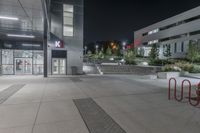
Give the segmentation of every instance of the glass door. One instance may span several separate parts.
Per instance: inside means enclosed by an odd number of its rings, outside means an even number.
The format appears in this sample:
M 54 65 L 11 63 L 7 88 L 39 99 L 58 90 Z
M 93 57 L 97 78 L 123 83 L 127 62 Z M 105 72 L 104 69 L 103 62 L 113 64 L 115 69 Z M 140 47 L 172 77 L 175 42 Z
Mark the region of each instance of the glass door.
M 16 58 L 15 61 L 15 74 L 23 74 L 23 59 L 21 58 Z
M 30 58 L 15 58 L 15 74 L 17 75 L 32 74 L 32 59 Z
M 59 74 L 59 60 L 57 59 L 53 59 L 53 65 L 52 63 L 53 67 L 52 65 L 53 70 L 53 74 Z
M 24 61 L 23 63 L 25 64 L 23 64 L 24 66 L 23 65 L 24 71 L 23 75 L 24 74 L 32 74 L 32 59 L 28 58 L 24 58 L 23 62 Z
M 66 60 L 64 59 L 60 59 L 59 61 L 59 65 L 61 66 L 59 66 L 60 74 L 66 74 Z
M 66 74 L 66 59 L 63 59 L 55 58 L 53 59 L 52 60 L 52 73 L 54 74 L 58 74 L 62 75 Z

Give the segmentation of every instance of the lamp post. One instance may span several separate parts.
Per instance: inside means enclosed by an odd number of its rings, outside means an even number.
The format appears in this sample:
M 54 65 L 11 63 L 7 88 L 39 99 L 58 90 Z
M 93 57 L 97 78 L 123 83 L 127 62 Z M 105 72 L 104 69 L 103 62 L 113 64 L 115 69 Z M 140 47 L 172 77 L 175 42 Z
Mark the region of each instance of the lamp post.
M 85 56 L 87 53 L 87 46 L 85 46 L 84 48 Z
M 96 50 L 96 55 L 98 52 L 98 50 L 99 46 L 97 45 L 95 46 Z
M 123 42 L 122 46 L 123 44 L 123 59 L 125 54 L 125 48 L 126 50 L 125 45 L 126 47 L 126 42 Z

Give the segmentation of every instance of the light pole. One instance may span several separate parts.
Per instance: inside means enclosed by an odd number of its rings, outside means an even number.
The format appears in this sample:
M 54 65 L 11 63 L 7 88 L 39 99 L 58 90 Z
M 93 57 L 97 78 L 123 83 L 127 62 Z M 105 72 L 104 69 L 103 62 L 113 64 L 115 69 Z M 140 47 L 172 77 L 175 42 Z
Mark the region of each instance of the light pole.
M 99 46 L 97 45 L 95 46 L 96 50 L 96 55 L 98 52 L 98 50 Z
M 84 47 L 85 55 L 87 54 L 87 46 Z
M 125 54 L 125 48 L 126 50 L 125 46 L 126 48 L 126 42 L 123 42 L 123 59 Z
M 99 46 L 97 45 L 95 45 L 96 51 L 95 50 L 96 56 L 94 61 L 96 64 L 97 57 L 96 59 L 98 52 L 98 50 Z

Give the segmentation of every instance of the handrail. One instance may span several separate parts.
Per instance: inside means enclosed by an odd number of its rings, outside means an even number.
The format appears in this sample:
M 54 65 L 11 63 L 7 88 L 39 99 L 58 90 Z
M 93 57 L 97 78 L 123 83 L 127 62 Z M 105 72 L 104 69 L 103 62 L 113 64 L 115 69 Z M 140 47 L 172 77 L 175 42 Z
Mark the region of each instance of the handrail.
M 195 98 L 197 98 L 197 102 L 195 103 L 194 104 L 191 100 L 191 93 L 192 89 L 190 87 L 189 94 L 189 101 L 190 105 L 194 106 L 198 106 L 200 103 L 200 97 L 197 93 L 197 97 Z M 199 88 L 200 87 L 200 83 L 196 86 Z
M 174 90 L 176 90 L 177 82 L 175 78 L 171 78 L 169 79 L 168 90 L 168 98 L 170 101 L 171 97 L 171 81 L 174 80 Z

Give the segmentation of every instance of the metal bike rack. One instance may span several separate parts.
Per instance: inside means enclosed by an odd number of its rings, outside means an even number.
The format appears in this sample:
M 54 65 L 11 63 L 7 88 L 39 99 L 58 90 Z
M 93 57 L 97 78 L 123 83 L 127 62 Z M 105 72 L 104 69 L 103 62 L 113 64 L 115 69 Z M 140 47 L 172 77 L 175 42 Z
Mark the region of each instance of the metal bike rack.
M 190 100 L 192 100 L 191 97 L 192 99 L 191 95 L 193 95 L 191 93 L 192 89 L 190 87 L 189 94 L 189 101 L 190 105 L 194 106 L 198 106 L 200 103 L 200 96 L 198 94 L 196 98 L 197 99 L 196 103 L 194 103 Z M 196 86 L 199 87 L 200 87 L 200 83 Z
M 174 80 L 174 90 L 176 90 L 177 86 L 177 82 L 175 78 L 170 78 L 168 88 L 168 98 L 170 101 L 171 97 L 171 81 Z
M 186 79 L 182 81 L 181 90 L 181 94 L 179 99 L 177 96 L 177 82 L 175 78 L 171 78 L 169 79 L 168 94 L 168 98 L 170 101 L 171 97 L 171 83 L 173 79 L 174 81 L 174 97 L 176 101 L 181 102 L 184 98 L 184 85 L 187 81 L 188 85 L 188 90 L 189 88 L 188 97 L 190 105 L 194 106 L 198 106 L 200 103 L 200 97 L 198 94 L 196 98 L 197 98 L 197 102 L 195 103 L 192 102 L 192 88 L 191 83 L 190 81 Z M 199 87 L 200 87 L 200 83 L 196 86 Z
M 179 100 L 177 97 L 177 90 L 175 87 L 174 95 L 175 99 L 180 102 L 183 100 L 184 96 L 184 83 L 187 82 L 188 82 L 188 86 L 189 84 L 188 89 L 191 90 L 191 82 L 190 81 L 185 79 L 185 80 L 182 81 L 181 88 L 181 96 Z M 190 100 L 190 95 L 188 95 L 189 97 Z

